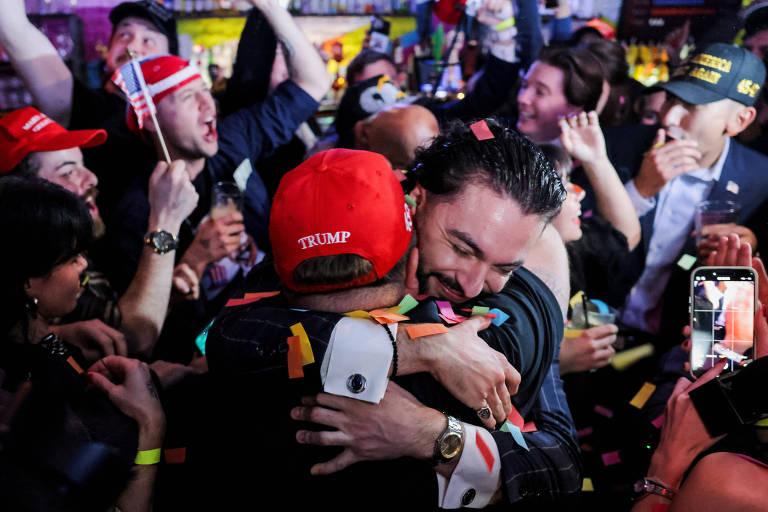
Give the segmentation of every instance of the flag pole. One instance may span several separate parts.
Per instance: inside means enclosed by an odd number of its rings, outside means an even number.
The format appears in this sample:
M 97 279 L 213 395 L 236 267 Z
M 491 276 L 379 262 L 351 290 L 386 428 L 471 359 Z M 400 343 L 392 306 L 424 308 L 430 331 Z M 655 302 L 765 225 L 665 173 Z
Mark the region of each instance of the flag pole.
M 171 164 L 171 159 L 160 127 L 155 114 L 155 108 L 149 108 L 149 112 L 165 159 L 168 164 Z M 135 55 L 130 49 L 126 49 L 133 66 L 137 66 L 138 70 L 137 75 L 140 81 L 141 89 L 145 99 L 145 102 L 149 105 L 155 105 L 148 91 L 138 62 L 135 57 Z

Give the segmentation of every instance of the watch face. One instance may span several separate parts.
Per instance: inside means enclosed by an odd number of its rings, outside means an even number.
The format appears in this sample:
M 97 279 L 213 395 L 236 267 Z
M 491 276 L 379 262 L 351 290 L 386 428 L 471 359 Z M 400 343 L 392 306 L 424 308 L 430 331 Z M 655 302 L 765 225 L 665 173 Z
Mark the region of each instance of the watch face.
M 160 252 L 167 252 L 176 248 L 176 243 L 173 236 L 169 233 L 165 231 L 158 231 L 151 234 L 152 243 L 156 249 Z
M 461 434 L 452 432 L 445 435 L 441 441 L 440 446 L 441 455 L 446 459 L 450 459 L 456 456 L 460 451 L 462 444 L 462 438 Z

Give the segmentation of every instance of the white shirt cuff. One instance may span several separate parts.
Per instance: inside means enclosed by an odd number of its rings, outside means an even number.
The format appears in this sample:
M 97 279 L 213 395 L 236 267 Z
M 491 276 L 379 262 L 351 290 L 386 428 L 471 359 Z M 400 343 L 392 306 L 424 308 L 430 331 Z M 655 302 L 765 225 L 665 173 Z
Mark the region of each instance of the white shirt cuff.
M 457 509 L 462 507 L 475 508 L 483 508 L 487 506 L 494 495 L 500 487 L 501 463 L 498 447 L 491 433 L 484 429 L 462 422 L 465 432 L 464 447 L 457 465 L 449 479 L 437 473 L 438 489 L 438 505 L 444 509 Z M 482 438 L 490 453 L 493 458 L 493 465 L 490 471 L 484 457 L 477 444 L 476 439 L 478 435 Z
M 388 376 L 393 354 L 392 341 L 379 324 L 367 319 L 344 318 L 339 321 L 334 329 L 322 363 L 320 372 L 325 392 L 378 404 L 384 396 L 388 382 Z M 397 334 L 397 324 L 386 325 L 396 340 Z
M 656 201 L 654 197 L 648 198 L 643 197 L 638 191 L 635 185 L 634 180 L 630 180 L 625 184 L 625 188 L 637 213 L 638 217 L 642 217 L 656 206 Z

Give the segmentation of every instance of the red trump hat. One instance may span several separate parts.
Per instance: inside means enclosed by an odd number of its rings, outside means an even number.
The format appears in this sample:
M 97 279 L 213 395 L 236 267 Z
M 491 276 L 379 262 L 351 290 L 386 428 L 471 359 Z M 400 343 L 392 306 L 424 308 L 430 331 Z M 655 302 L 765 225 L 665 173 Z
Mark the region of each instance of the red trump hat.
M 360 150 L 333 149 L 316 154 L 283 177 L 273 202 L 269 230 L 277 273 L 287 288 L 302 293 L 322 292 L 366 285 L 384 277 L 404 255 L 409 246 L 413 228 L 409 209 L 405 202 L 404 193 L 388 161 L 380 154 Z M 373 268 L 369 274 L 347 283 L 324 285 L 299 285 L 294 280 L 294 271 L 302 262 L 315 257 L 340 255 L 353 254 L 369 260 Z
M 107 133 L 102 129 L 69 131 L 33 107 L 24 107 L 8 114 L 0 119 L 0 173 L 7 173 L 14 169 L 25 157 L 34 152 L 56 151 L 78 147 L 87 148 L 103 144 L 107 138 Z

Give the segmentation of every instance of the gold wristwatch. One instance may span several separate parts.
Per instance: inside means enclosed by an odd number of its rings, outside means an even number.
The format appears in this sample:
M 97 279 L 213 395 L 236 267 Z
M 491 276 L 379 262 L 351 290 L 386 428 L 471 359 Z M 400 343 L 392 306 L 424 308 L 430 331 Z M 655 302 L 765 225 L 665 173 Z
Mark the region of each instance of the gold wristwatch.
M 446 415 L 447 421 L 447 425 L 444 431 L 438 437 L 435 442 L 435 446 L 433 456 L 433 465 L 448 463 L 457 457 L 462 452 L 464 431 L 462 423 L 452 416 Z

